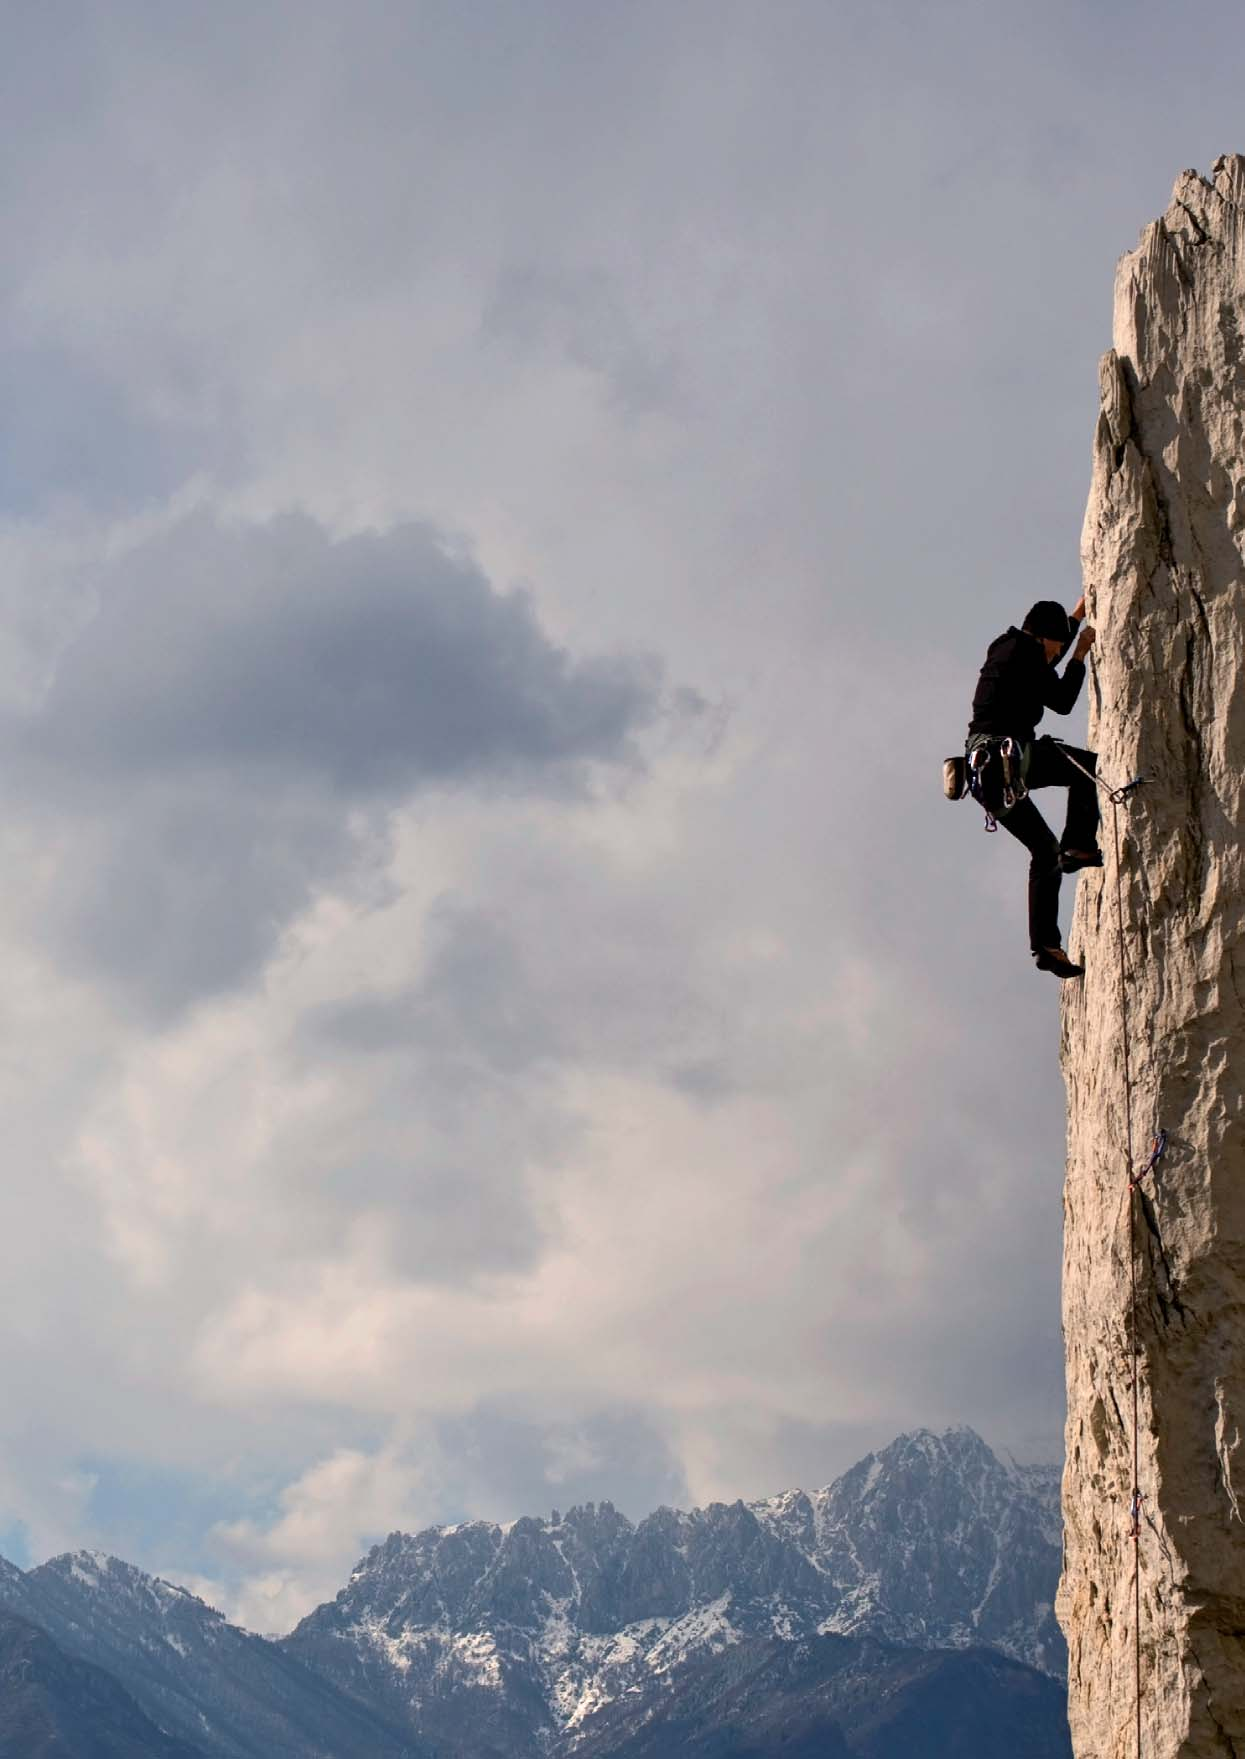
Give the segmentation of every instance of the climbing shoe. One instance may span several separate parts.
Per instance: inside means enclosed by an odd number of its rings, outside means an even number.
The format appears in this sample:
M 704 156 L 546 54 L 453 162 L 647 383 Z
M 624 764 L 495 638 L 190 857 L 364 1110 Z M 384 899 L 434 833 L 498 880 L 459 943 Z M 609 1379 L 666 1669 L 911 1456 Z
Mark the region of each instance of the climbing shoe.
M 1101 851 L 1096 848 L 1092 851 L 1070 850 L 1061 850 L 1059 858 L 1060 869 L 1065 875 L 1086 867 L 1100 867 L 1104 864 Z
M 1065 980 L 1082 976 L 1084 972 L 1084 966 L 1073 961 L 1061 947 L 1052 949 L 1036 949 L 1033 954 L 1036 969 L 1040 971 L 1050 971 Z

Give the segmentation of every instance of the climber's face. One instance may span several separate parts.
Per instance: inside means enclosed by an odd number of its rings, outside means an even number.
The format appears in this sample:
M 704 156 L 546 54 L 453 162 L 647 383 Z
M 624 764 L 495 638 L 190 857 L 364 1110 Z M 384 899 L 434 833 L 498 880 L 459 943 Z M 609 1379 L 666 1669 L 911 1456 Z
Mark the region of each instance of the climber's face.
M 1063 645 L 1060 641 L 1042 637 L 1042 644 L 1049 664 L 1056 663 L 1062 650 Z

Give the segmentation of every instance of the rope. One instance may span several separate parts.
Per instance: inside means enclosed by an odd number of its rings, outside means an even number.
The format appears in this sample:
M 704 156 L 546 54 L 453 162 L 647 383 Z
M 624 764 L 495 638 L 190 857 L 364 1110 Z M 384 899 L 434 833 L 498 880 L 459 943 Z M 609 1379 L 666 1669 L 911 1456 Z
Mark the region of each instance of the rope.
M 1125 1118 L 1125 1148 L 1129 1193 L 1129 1244 L 1130 1300 L 1129 1345 L 1131 1361 L 1131 1441 L 1132 1493 L 1130 1501 L 1130 1534 L 1133 1544 L 1134 1677 L 1135 1726 L 1137 1759 L 1142 1759 L 1141 1620 L 1140 1540 L 1142 1495 L 1139 1482 L 1139 1371 L 1137 1285 L 1137 1236 L 1138 1183 L 1134 1180 L 1131 1051 L 1128 1022 L 1121 844 L 1119 828 L 1119 800 L 1111 796 L 1115 864 L 1120 1012 Z
M 1125 1133 L 1125 1159 L 1129 1198 L 1129 1257 L 1130 1291 L 1128 1338 L 1131 1363 L 1131 1458 L 1130 1537 L 1133 1543 L 1133 1656 L 1136 1759 L 1142 1759 L 1141 1576 L 1141 1519 L 1143 1496 L 1140 1486 L 1139 1437 L 1139 1396 L 1140 1362 L 1137 1264 L 1138 1256 L 1138 1219 L 1142 1196 L 1141 1183 L 1163 1156 L 1167 1146 L 1167 1133 L 1160 1128 L 1152 1139 L 1150 1158 L 1140 1171 L 1134 1171 L 1132 1054 L 1127 997 L 1122 851 L 1119 823 L 1119 807 L 1144 778 L 1140 777 L 1121 788 L 1112 789 L 1094 777 L 1108 793 L 1112 808 L 1112 830 L 1114 847 L 1120 1017 Z M 1087 775 L 1092 774 L 1065 751 L 1070 761 Z
M 1125 801 L 1130 794 L 1143 784 L 1146 779 L 1143 775 L 1139 775 L 1121 786 L 1113 787 L 1097 774 L 1079 761 L 1062 741 L 1052 740 L 1066 760 L 1103 790 L 1113 807 L 1117 807 Z
M 1129 1256 L 1130 1290 L 1128 1342 L 1131 1365 L 1131 1460 L 1130 1535 L 1134 1549 L 1132 1594 L 1133 1602 L 1133 1655 L 1136 1759 L 1142 1759 L 1141 1581 L 1141 1516 L 1143 1496 L 1140 1486 L 1139 1441 L 1139 1320 L 1137 1287 L 1138 1225 L 1142 1181 L 1157 1164 L 1167 1146 L 1166 1131 L 1159 1130 L 1153 1140 L 1149 1162 L 1140 1172 L 1134 1172 L 1133 1125 L 1133 1085 L 1125 961 L 1122 851 L 1119 824 L 1119 809 L 1146 778 L 1139 776 L 1115 788 L 1081 762 L 1060 742 L 1056 741 L 1067 761 L 1104 791 L 1111 805 L 1114 852 L 1120 1023 L 1125 1129 L 1125 1158 L 1129 1197 Z
M 1141 1515 L 1143 1496 L 1140 1486 L 1139 1439 L 1139 1328 L 1137 1282 L 1137 1224 L 1142 1181 L 1157 1164 L 1167 1146 L 1166 1132 L 1159 1129 L 1154 1137 L 1149 1161 L 1140 1172 L 1134 1172 L 1133 1127 L 1133 1085 L 1126 982 L 1122 855 L 1118 810 L 1145 780 L 1143 774 L 1115 787 L 1080 761 L 1061 741 L 1054 741 L 1068 762 L 1102 790 L 1111 805 L 1114 850 L 1119 984 L 1119 1005 L 1125 1125 L 1125 1157 L 1129 1197 L 1129 1250 L 1130 1294 L 1128 1340 L 1131 1363 L 1131 1461 L 1130 1534 L 1134 1548 L 1133 1585 L 1133 1656 L 1136 1759 L 1142 1759 L 1141 1581 Z

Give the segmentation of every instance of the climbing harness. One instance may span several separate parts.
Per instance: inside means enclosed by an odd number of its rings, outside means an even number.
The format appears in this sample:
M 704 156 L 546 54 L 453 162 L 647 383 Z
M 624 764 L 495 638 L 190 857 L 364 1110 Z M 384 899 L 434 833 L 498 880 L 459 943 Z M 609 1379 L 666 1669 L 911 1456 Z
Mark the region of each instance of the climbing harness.
M 999 818 L 1028 796 L 1027 776 L 1031 747 L 1010 736 L 979 735 L 971 739 L 964 755 L 947 758 L 943 765 L 943 790 L 946 798 L 955 802 L 970 792 L 985 812 L 985 831 L 996 832 Z M 1077 759 L 1063 741 L 1051 738 L 1050 743 L 1057 747 L 1070 764 L 1101 788 L 1113 808 L 1122 804 L 1146 779 L 1140 775 L 1114 788 Z
M 1012 736 L 979 735 L 970 742 L 966 755 L 968 788 L 985 813 L 985 829 L 989 834 L 997 831 L 998 819 L 1025 798 L 1028 792 L 1025 776 L 1028 766 L 1028 748 Z

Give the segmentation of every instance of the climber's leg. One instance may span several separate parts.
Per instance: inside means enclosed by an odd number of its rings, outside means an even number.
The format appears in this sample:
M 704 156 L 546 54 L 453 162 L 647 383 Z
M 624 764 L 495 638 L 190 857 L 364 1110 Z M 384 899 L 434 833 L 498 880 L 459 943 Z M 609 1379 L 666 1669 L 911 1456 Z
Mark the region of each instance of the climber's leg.
M 1058 921 L 1058 905 L 1060 885 L 1059 847 L 1053 834 L 1031 799 L 1026 797 L 1000 818 L 999 822 L 1030 851 L 1028 894 L 1030 945 L 1034 952 L 1057 948 L 1061 945 Z
M 1075 851 L 1075 859 L 1063 861 L 1064 872 L 1086 865 L 1100 865 L 1097 842 L 1099 820 L 1098 789 L 1091 776 L 1096 773 L 1096 753 L 1061 744 L 1047 736 L 1034 741 L 1026 782 L 1030 789 L 1057 786 L 1068 788 L 1068 808 L 1060 849 L 1070 855 Z M 1076 764 L 1091 772 L 1087 776 Z
M 1064 760 L 1070 775 L 1067 821 L 1061 843 L 1062 849 L 1088 852 L 1096 849 L 1099 818 L 1098 788 L 1090 778 Z M 1093 773 L 1096 773 L 1096 755 L 1089 751 L 1068 747 L 1071 756 Z

